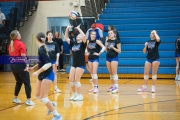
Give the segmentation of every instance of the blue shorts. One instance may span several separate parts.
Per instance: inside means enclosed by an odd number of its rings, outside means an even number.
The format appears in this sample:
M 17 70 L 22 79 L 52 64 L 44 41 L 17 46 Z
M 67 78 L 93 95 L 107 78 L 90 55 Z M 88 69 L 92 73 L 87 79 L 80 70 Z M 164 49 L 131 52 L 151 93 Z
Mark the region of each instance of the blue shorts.
M 159 59 L 152 60 L 150 59 L 145 60 L 150 63 L 152 63 L 156 61 L 159 61 Z
M 92 60 L 88 59 L 88 62 L 98 62 L 99 64 L 99 58 L 98 58 L 94 60 Z
M 56 60 L 52 60 L 51 62 L 52 64 L 56 64 Z
M 118 57 L 114 57 L 116 58 L 106 58 L 106 61 L 110 62 L 115 61 L 119 62 L 118 61 Z
M 85 66 L 81 66 L 78 68 L 81 68 L 85 70 L 87 68 Z M 77 67 L 72 66 L 72 67 L 77 68 Z
M 54 81 L 55 77 L 55 75 L 53 71 L 52 71 L 43 79 L 47 79 L 53 81 Z
M 180 57 L 180 54 L 176 54 L 175 52 L 175 57 Z

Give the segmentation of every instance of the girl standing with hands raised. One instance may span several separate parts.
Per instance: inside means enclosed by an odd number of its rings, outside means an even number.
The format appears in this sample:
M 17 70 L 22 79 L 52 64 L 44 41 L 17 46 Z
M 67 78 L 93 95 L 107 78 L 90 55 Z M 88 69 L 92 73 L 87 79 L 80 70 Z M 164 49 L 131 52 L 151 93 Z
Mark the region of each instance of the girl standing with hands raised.
M 82 30 L 80 29 L 80 25 L 79 25 L 76 27 L 80 34 L 79 33 L 76 37 L 76 41 L 73 41 L 68 38 L 68 32 L 71 27 L 72 29 L 72 26 L 67 26 L 65 33 L 65 38 L 67 42 L 70 46 L 72 50 L 73 59 L 73 63 L 72 66 L 70 70 L 70 75 L 69 77 L 71 88 L 73 92 L 73 94 L 71 98 L 70 99 L 70 100 L 79 101 L 83 100 L 83 97 L 81 93 L 81 85 L 80 80 L 82 75 L 83 75 L 85 68 L 85 57 L 84 57 L 86 46 L 86 37 Z
M 146 92 L 148 91 L 147 86 L 148 81 L 149 77 L 149 73 L 152 66 L 152 85 L 151 92 L 154 93 L 155 91 L 155 87 L 157 76 L 157 71 L 160 64 L 159 57 L 159 55 L 158 48 L 161 42 L 156 30 L 152 30 L 154 31 L 151 31 L 150 36 L 151 40 L 148 40 L 145 44 L 145 46 L 143 50 L 144 55 L 147 51 L 148 52 L 147 57 L 146 55 L 147 59 L 145 63 L 144 70 L 144 85 L 136 91 L 141 92 Z

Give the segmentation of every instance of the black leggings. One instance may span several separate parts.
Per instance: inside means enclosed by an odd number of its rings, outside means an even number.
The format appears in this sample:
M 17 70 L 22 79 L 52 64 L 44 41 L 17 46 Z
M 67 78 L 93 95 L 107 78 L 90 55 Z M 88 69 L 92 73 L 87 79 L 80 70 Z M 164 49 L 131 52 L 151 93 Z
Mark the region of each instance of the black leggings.
M 60 54 L 59 61 L 59 65 L 60 69 L 63 69 L 63 58 L 64 54 Z
M 26 66 L 25 64 L 11 64 L 10 66 L 16 80 L 16 82 L 14 94 L 16 96 L 18 96 L 19 93 L 21 88 L 22 84 L 24 84 L 25 88 L 26 97 L 29 98 L 31 98 L 31 90 L 30 79 L 29 72 L 23 70 L 27 67 Z

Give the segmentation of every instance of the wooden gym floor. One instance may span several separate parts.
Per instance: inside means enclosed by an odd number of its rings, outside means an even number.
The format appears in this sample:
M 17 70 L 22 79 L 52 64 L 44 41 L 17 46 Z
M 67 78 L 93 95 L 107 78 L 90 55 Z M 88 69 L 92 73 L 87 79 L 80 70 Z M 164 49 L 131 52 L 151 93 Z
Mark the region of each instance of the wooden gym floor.
M 152 94 L 150 91 L 151 85 L 151 81 L 149 81 L 149 91 L 144 93 L 136 93 L 137 89 L 142 85 L 143 81 L 142 79 L 119 79 L 119 88 L 120 92 L 117 94 L 113 94 L 106 92 L 110 85 L 110 80 L 106 79 L 99 79 L 99 87 L 100 93 L 96 94 L 89 93 L 88 91 L 91 87 L 91 83 L 89 83 L 89 79 L 81 79 L 82 87 L 82 93 L 84 97 L 84 101 L 69 101 L 70 95 L 70 86 L 67 78 L 65 73 L 58 73 L 58 86 L 62 91 L 62 93 L 54 93 L 52 84 L 49 94 L 49 100 L 57 102 L 57 108 L 58 112 L 63 116 L 63 120 L 122 120 L 180 120 L 180 81 L 176 82 L 171 79 L 163 79 L 157 80 L 156 93 Z M 22 101 L 22 104 L 16 104 L 12 103 L 13 95 L 14 91 L 15 81 L 13 76 L 11 72 L 1 72 L 0 75 L 0 120 L 49 120 L 53 117 L 52 115 L 46 116 L 47 108 L 39 100 L 35 100 L 34 97 L 35 89 L 34 91 L 36 78 L 31 77 L 32 93 L 32 99 L 36 105 L 34 106 L 28 106 L 23 103 L 26 101 L 24 85 L 21 90 L 18 98 Z

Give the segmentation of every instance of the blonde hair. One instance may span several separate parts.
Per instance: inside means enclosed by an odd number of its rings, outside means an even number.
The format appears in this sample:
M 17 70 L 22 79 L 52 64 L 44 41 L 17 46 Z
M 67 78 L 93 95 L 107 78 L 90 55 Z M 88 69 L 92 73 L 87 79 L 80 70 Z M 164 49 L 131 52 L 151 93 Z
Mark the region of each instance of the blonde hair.
M 41 32 L 37 34 L 36 37 L 39 42 L 42 43 L 46 51 L 47 55 L 50 55 L 48 53 L 49 51 L 45 43 L 46 38 L 45 40 L 45 34 Z
M 16 39 L 17 38 L 19 33 L 18 32 L 17 30 L 13 30 L 10 34 L 11 41 L 10 44 L 11 52 L 15 51 L 14 50 L 14 39 Z

